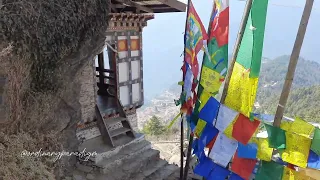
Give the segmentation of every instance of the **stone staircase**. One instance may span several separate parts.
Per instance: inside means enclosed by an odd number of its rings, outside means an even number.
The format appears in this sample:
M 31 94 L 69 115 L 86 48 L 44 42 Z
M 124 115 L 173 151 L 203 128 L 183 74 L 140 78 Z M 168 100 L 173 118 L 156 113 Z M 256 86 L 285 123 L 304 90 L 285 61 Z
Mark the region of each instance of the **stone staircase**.
M 144 135 L 140 134 L 136 134 L 136 138 L 133 140 L 124 135 L 119 137 L 116 141 L 122 141 L 118 144 L 124 143 L 124 145 L 115 147 L 111 147 L 105 144 L 100 136 L 88 140 L 81 144 L 78 151 L 81 152 L 85 149 L 86 152 L 97 152 L 97 156 L 91 157 L 88 161 L 78 160 L 78 161 L 73 174 L 73 180 L 168 180 L 173 178 L 178 179 L 180 178 L 175 176 L 179 170 L 178 166 L 170 164 L 166 161 L 160 158 L 160 152 L 151 148 L 151 143 L 145 140 Z

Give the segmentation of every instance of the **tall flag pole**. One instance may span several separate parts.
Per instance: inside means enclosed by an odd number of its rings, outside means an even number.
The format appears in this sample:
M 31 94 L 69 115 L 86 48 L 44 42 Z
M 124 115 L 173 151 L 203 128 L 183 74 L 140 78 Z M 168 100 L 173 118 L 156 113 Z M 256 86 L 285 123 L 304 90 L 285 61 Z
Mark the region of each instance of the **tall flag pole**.
M 193 109 L 194 103 L 197 98 L 196 94 L 197 80 L 199 72 L 198 62 L 197 57 L 198 52 L 202 49 L 204 43 L 208 38 L 206 32 L 202 23 L 193 5 L 191 0 L 188 0 L 187 13 L 185 29 L 184 40 L 184 62 L 182 67 L 183 75 L 183 84 L 182 91 L 179 102 L 181 105 L 181 113 L 183 113 L 182 117 L 186 117 L 187 121 L 190 122 L 190 117 Z M 183 137 L 184 130 L 183 129 L 183 119 L 181 122 L 181 159 L 180 180 L 183 176 L 183 156 L 184 152 L 183 143 L 184 138 Z
M 314 1 L 315 0 L 307 0 L 304 9 L 303 13 L 299 27 L 294 46 L 290 59 L 285 81 L 277 109 L 275 116 L 274 124 L 272 124 L 276 127 L 280 127 L 280 124 L 283 117 L 284 109 L 286 105 L 289 94 L 293 80 L 296 67 L 299 57 L 300 52 L 304 38 L 306 30 L 309 20 L 313 5 Z
M 180 179 L 182 179 L 183 175 L 183 169 L 184 151 L 184 122 L 182 118 L 180 128 L 181 133 L 180 138 Z M 189 12 L 189 8 L 191 0 L 188 0 L 187 6 L 186 21 L 185 25 L 184 42 L 184 59 L 186 55 L 185 47 L 186 45 L 187 27 L 187 21 Z M 187 66 L 185 62 L 186 61 L 183 61 L 183 65 L 181 69 L 183 72 L 183 76 L 182 80 L 185 81 L 186 72 L 186 68 Z M 184 91 L 184 84 L 182 87 L 182 90 L 181 97 Z M 182 105 L 183 101 L 180 96 L 180 102 L 182 107 Z M 183 116 L 182 114 L 181 117 Z
M 228 29 L 229 17 L 229 13 L 228 0 L 224 0 L 223 2 L 213 1 L 213 6 L 212 11 L 210 17 L 208 31 L 207 33 L 209 37 L 208 42 L 209 40 L 209 44 L 207 47 L 207 41 L 204 42 L 203 51 L 204 49 L 203 61 L 199 80 L 200 78 L 200 82 L 202 78 L 203 68 L 204 64 L 214 66 L 218 65 L 210 60 L 214 59 L 215 55 L 219 54 L 220 59 L 224 54 L 225 56 L 222 61 L 227 60 L 228 48 L 226 44 L 224 43 L 228 41 L 229 27 Z M 189 166 L 191 155 L 192 146 L 194 137 L 194 133 L 190 133 L 188 148 L 186 163 L 185 168 L 184 176 L 183 180 L 186 180 L 188 175 Z M 200 102 L 197 98 L 196 107 L 194 108 L 193 115 L 191 119 L 191 124 L 196 125 L 198 119 L 197 115 Z M 226 46 L 223 50 L 219 52 L 219 47 L 216 46 L 217 42 L 215 37 L 221 36 L 220 40 L 225 41 L 219 44 L 223 44 Z M 202 84 L 199 84 L 197 97 L 200 97 L 203 90 Z M 220 25 L 217 18 L 222 11 L 224 11 L 220 17 Z M 222 62 L 219 67 L 223 67 L 223 63 L 227 64 L 226 62 Z M 228 67 L 224 66 L 225 70 Z

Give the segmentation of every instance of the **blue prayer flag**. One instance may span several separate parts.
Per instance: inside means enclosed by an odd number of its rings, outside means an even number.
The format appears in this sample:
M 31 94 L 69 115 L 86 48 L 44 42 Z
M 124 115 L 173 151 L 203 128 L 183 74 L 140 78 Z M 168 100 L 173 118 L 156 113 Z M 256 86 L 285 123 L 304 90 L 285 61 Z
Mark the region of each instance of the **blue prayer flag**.
M 204 149 L 211 141 L 214 137 L 218 135 L 219 131 L 218 129 L 211 124 L 206 124 L 205 128 L 204 128 L 202 133 L 199 139 L 199 143 L 201 143 L 200 147 Z
M 220 104 L 215 98 L 211 97 L 210 97 L 206 104 L 204 106 L 199 113 L 199 118 L 205 121 L 210 124 L 213 124 L 217 116 Z
M 315 152 L 314 153 L 311 149 L 309 154 L 307 167 L 315 169 L 320 169 L 320 156 L 318 156 Z
M 234 173 L 232 173 L 229 178 L 229 180 L 245 180 L 242 178 L 238 175 Z
M 210 174 L 208 178 L 206 179 L 209 180 L 225 180 L 226 178 L 230 173 L 231 172 L 227 169 L 216 164 Z
M 257 152 L 257 144 L 253 143 L 250 143 L 246 145 L 243 145 L 243 144 L 239 142 L 238 145 L 238 157 L 242 158 L 253 159 L 258 159 L 256 158 Z
M 193 154 L 195 154 L 197 156 L 199 161 L 202 162 L 204 161 L 206 157 L 205 155 L 204 148 L 199 147 L 199 140 L 197 139 L 196 138 L 193 142 L 192 146 L 193 150 Z
M 196 167 L 195 166 L 194 173 L 199 175 L 205 178 L 208 178 L 210 174 L 210 172 L 213 170 L 216 165 L 212 160 L 206 157 L 204 160 L 205 161 L 200 162 Z

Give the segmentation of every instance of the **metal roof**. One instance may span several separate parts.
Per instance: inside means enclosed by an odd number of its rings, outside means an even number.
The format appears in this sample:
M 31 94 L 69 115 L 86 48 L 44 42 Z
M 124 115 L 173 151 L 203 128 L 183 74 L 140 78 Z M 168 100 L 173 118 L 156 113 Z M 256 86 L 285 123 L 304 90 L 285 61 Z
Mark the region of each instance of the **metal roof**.
M 180 12 L 185 12 L 186 10 L 186 4 L 178 0 L 111 0 L 112 4 L 111 8 L 113 12 L 119 13 L 124 12 L 130 12 L 139 13 L 137 12 L 144 13 L 159 13 Z

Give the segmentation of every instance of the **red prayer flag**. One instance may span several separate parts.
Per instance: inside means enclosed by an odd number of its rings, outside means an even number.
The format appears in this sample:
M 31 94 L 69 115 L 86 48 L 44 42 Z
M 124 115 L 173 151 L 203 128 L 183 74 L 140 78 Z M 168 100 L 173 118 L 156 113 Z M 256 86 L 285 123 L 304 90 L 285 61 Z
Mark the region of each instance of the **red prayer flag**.
M 221 12 L 220 12 L 219 16 L 216 17 L 212 23 L 212 27 L 210 35 L 210 41 L 212 38 L 216 38 L 217 42 L 219 47 L 223 47 L 221 46 L 228 44 L 229 25 L 229 7 L 227 8 Z
M 249 159 L 243 158 L 238 157 L 238 152 L 236 152 L 232 161 L 231 168 L 232 172 L 236 173 L 238 175 L 244 179 L 247 180 L 249 179 L 256 165 L 257 161 L 258 160 L 253 159 Z
M 209 142 L 210 143 L 205 146 L 211 150 L 216 140 L 218 135 L 217 135 Z
M 238 141 L 245 145 L 248 143 L 251 138 L 258 127 L 260 123 L 261 122 L 255 119 L 254 120 L 253 122 L 247 117 L 240 113 L 233 127 L 232 136 L 234 138 Z

